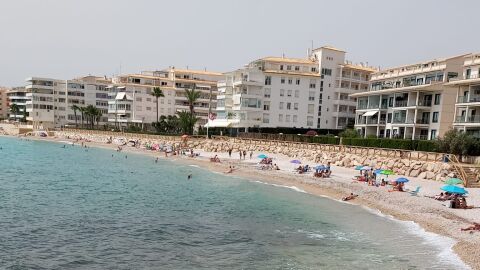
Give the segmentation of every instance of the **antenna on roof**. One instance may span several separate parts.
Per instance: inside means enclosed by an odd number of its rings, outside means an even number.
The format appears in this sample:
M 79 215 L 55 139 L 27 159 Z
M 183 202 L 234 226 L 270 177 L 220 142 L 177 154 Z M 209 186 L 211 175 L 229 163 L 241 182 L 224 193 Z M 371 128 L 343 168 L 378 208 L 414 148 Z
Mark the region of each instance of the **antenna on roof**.
M 314 42 L 315 41 L 311 40 L 311 48 L 312 52 L 314 48 Z
M 282 53 L 282 58 L 285 58 L 285 53 Z

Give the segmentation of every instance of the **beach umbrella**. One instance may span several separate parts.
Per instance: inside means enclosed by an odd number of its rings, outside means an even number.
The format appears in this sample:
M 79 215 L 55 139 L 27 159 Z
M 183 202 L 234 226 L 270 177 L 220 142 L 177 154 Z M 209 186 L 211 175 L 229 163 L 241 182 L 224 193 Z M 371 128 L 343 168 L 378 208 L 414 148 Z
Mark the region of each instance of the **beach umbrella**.
M 355 165 L 355 170 L 362 170 L 363 166 L 361 165 L 357 165 L 356 167 Z
M 409 179 L 402 177 L 397 179 L 396 178 L 395 182 L 400 183 L 404 183 L 409 182 Z
M 299 160 L 291 160 L 290 163 L 297 164 L 301 164 L 301 161 Z
M 369 166 L 364 166 L 363 165 L 362 170 L 370 170 L 373 169 Z
M 450 178 L 446 180 L 445 183 L 447 185 L 452 185 L 463 184 L 463 181 L 461 179 L 457 178 Z
M 261 155 L 256 156 L 261 159 L 268 158 L 268 156 L 264 154 L 259 154 Z
M 468 193 L 468 191 L 461 187 L 460 187 L 453 185 L 446 185 L 442 187 L 441 186 L 441 190 L 451 193 L 459 194 L 463 194 L 461 195 Z
M 376 174 L 380 174 L 383 170 L 381 169 L 377 169 L 373 172 Z
M 381 174 L 386 175 L 392 175 L 395 173 L 391 170 L 383 170 L 379 173 Z
M 314 168 L 317 170 L 324 170 L 327 168 L 323 165 L 319 165 Z

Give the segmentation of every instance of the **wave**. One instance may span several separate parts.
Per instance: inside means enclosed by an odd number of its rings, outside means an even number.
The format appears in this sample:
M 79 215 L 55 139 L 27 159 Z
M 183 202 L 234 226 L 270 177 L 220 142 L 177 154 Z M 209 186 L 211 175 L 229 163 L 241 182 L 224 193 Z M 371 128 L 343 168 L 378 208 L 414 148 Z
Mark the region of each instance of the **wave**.
M 291 189 L 298 192 L 304 193 L 308 193 L 306 191 L 295 186 L 280 185 L 278 184 L 269 183 L 256 180 L 251 182 L 254 182 L 259 183 L 267 185 L 271 185 L 272 186 L 286 188 Z
M 200 168 L 200 166 L 196 165 L 189 165 L 187 166 L 198 168 Z
M 456 242 L 454 239 L 434 233 L 428 232 L 419 225 L 419 224 L 412 221 L 405 221 L 399 220 L 390 215 L 384 214 L 379 210 L 370 208 L 362 205 L 361 207 L 367 211 L 383 218 L 385 218 L 400 224 L 406 228 L 409 233 L 420 237 L 424 239 L 425 243 L 435 247 L 440 251 L 437 255 L 439 261 L 455 265 L 459 268 L 455 269 L 472 269 L 468 266 L 467 266 L 453 250 L 453 246 L 454 246 Z

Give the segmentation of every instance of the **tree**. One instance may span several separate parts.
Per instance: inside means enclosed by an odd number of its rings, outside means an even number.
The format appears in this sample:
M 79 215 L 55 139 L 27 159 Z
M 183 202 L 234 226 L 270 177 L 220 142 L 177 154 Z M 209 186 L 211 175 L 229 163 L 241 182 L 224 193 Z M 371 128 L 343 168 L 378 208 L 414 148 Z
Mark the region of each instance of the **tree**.
M 179 115 L 179 123 L 183 133 L 188 134 L 193 134 L 193 130 L 195 125 L 198 120 L 198 119 L 196 116 L 189 112 L 185 111 L 180 111 L 176 113 Z
M 101 113 L 99 109 L 92 105 L 88 105 L 88 106 L 84 108 L 84 113 L 87 119 L 87 125 L 90 124 L 90 126 L 93 130 L 94 127 L 94 124 L 98 117 L 101 116 Z
M 10 110 L 14 115 L 14 120 L 17 121 L 17 115 L 20 109 L 18 105 L 14 103 L 13 102 L 10 106 Z
M 160 87 L 154 87 L 152 93 L 151 91 L 151 95 L 155 97 L 156 99 L 156 121 L 158 124 L 159 119 L 158 112 L 158 100 L 160 97 L 164 97 L 164 94 Z
M 86 108 L 84 107 L 79 107 L 78 111 L 79 110 L 81 114 L 81 125 L 83 129 L 84 126 L 84 118 L 86 110 Z
M 80 107 L 76 105 L 72 105 L 71 108 L 74 112 L 75 122 L 75 126 L 78 127 L 77 120 L 77 110 L 80 110 Z
M 480 141 L 476 138 L 471 135 L 464 132 L 460 132 L 452 129 L 446 132 L 443 137 L 437 140 L 438 149 L 442 152 L 463 156 L 464 155 L 480 155 Z
M 356 130 L 352 129 L 347 129 L 343 130 L 343 131 L 339 133 L 339 137 L 350 138 L 358 138 L 359 136 L 358 132 Z
M 194 87 L 191 89 L 185 89 L 185 96 L 187 99 L 187 100 L 189 107 L 190 114 L 192 115 L 196 114 L 194 112 L 194 105 L 196 101 L 200 98 L 201 93 L 198 91 L 196 89 L 195 84 Z

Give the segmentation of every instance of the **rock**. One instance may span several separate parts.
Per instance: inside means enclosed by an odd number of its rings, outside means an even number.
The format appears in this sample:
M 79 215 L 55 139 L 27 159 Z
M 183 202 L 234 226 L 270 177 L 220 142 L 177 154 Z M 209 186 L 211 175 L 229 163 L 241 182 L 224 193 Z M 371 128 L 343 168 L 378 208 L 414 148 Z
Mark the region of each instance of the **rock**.
M 418 169 L 414 169 L 410 171 L 409 176 L 414 177 L 415 177 L 419 176 L 420 172 Z
M 418 177 L 418 178 L 422 179 L 426 179 L 426 176 L 427 172 L 423 172 L 419 174 Z
M 427 171 L 426 174 L 426 179 L 432 179 L 436 176 L 435 175 L 433 172 L 429 171 Z

